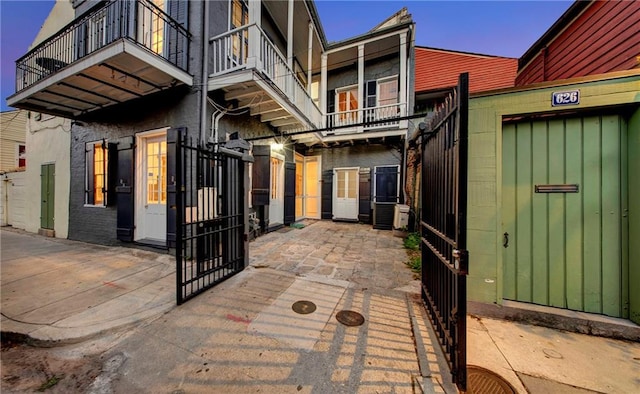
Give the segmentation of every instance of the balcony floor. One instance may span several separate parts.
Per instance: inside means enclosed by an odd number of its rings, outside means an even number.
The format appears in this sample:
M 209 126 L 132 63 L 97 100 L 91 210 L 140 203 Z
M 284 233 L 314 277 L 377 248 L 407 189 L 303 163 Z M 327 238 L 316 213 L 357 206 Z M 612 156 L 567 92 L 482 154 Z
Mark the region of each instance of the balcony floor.
M 125 39 L 110 44 L 99 50 L 71 64 L 66 66 L 8 98 L 7 102 L 9 106 L 70 118 L 74 118 L 95 110 L 141 97 L 181 84 L 193 85 L 192 76 L 167 62 L 156 54 Z
M 244 69 L 217 76 L 209 76 L 209 91 L 220 89 L 224 92 L 225 102 L 236 102 L 238 108 L 249 108 L 251 116 L 256 116 L 262 123 L 268 123 L 283 134 L 303 130 L 311 130 L 315 128 L 306 116 L 294 104 L 289 101 L 281 91 L 263 78 L 253 69 Z M 313 138 L 314 142 L 318 140 L 318 136 Z

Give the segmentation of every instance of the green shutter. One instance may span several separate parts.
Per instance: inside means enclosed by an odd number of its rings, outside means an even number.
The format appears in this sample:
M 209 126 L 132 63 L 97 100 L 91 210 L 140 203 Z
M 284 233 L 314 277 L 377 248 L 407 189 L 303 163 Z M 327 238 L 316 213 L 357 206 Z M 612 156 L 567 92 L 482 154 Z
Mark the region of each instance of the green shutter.
M 55 197 L 54 193 L 55 189 L 55 164 L 46 164 L 41 166 L 41 222 L 40 227 L 44 229 L 54 229 L 54 217 Z

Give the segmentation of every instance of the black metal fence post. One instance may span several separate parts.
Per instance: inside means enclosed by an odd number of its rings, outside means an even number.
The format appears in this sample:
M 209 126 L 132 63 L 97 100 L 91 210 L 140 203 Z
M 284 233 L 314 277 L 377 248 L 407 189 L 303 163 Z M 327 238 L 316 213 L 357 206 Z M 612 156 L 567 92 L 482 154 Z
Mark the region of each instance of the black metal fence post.
M 467 160 L 468 150 L 468 74 L 460 74 L 459 84 L 435 113 L 429 122 L 425 134 L 421 137 L 422 161 L 422 200 L 420 225 L 422 240 L 422 297 L 431 321 L 447 359 L 452 375 L 453 380 L 461 391 L 466 391 L 467 382 L 466 369 L 466 276 L 468 272 L 468 254 L 466 247 Z

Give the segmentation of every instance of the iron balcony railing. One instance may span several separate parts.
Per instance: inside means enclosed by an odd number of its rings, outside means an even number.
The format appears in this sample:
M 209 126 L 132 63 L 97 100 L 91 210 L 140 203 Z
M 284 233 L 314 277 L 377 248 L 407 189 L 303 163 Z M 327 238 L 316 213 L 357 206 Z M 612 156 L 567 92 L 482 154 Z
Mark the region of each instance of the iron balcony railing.
M 304 87 L 296 77 L 294 72 L 288 65 L 285 57 L 276 46 L 272 44 L 262 29 L 255 24 L 249 24 L 214 37 L 210 41 L 212 46 L 213 76 L 223 75 L 234 71 L 254 68 L 265 76 L 303 113 L 308 117 L 309 121 L 317 127 L 322 127 L 322 114 Z
M 352 110 L 335 112 L 327 114 L 327 128 L 337 127 L 336 131 L 329 131 L 323 132 L 324 135 L 333 134 L 348 134 L 386 128 L 398 128 L 402 127 L 402 122 L 397 118 L 403 118 L 406 114 L 405 109 L 406 105 L 402 102 L 374 107 L 362 108 Z M 353 128 L 349 127 L 351 124 Z
M 120 39 L 128 39 L 149 50 L 184 71 L 188 71 L 188 52 L 190 33 L 179 23 L 148 0 L 138 0 L 128 1 L 112 0 L 105 5 L 74 21 L 16 61 L 16 93 L 61 70 L 79 60 Z

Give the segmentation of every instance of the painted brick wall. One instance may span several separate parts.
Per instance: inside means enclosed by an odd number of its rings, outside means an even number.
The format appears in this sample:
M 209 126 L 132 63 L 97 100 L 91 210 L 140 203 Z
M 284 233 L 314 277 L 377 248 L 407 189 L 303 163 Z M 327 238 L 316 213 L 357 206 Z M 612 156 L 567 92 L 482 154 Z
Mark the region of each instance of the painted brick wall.
M 378 61 L 374 63 L 365 63 L 364 81 L 373 80 L 394 75 L 399 75 L 400 71 L 400 61 L 399 56 L 390 56 Z M 332 71 L 327 81 L 328 90 L 330 90 L 346 86 L 354 85 L 358 83 L 357 68 L 357 63 L 350 68 L 345 68 L 341 70 Z
M 401 164 L 402 158 L 402 154 L 397 150 L 391 147 L 383 145 L 372 145 L 366 146 L 356 146 L 327 149 L 322 149 L 322 169 L 323 171 L 335 168 L 344 167 L 368 167 L 373 170 L 373 166 L 388 165 L 394 165 Z

